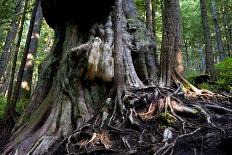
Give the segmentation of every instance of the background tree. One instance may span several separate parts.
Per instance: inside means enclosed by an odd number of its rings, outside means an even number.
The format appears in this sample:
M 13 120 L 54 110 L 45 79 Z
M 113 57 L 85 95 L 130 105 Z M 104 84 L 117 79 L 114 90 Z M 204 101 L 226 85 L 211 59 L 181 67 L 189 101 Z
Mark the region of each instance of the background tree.
M 35 2 L 35 6 L 34 6 L 30 22 L 30 25 L 28 30 L 27 39 L 26 41 L 24 50 L 23 55 L 19 69 L 16 83 L 14 88 L 11 102 L 9 106 L 10 107 L 8 111 L 7 110 L 7 114 L 10 119 L 14 118 L 14 114 L 17 100 L 19 96 L 19 93 L 22 80 L 25 66 L 26 65 L 26 61 L 30 46 L 31 38 L 33 30 L 33 28 L 35 21 L 36 14 L 38 6 L 40 2 L 40 0 L 36 0 Z
M 8 118 L 11 114 L 13 110 L 13 114 L 15 111 L 16 110 L 11 107 L 12 104 L 11 103 L 12 95 L 13 91 L 12 93 L 14 83 L 16 68 L 19 50 L 20 49 L 20 45 L 22 38 L 24 24 L 26 16 L 27 9 L 28 5 L 28 0 L 25 1 L 25 5 L 23 11 L 23 12 L 19 29 L 18 34 L 17 42 L 14 50 L 14 55 L 12 64 L 10 80 L 9 85 L 7 96 L 7 100 L 5 110 L 5 118 L 3 119 L 8 120 Z
M 204 36 L 205 46 L 205 55 L 206 69 L 206 73 L 208 73 L 212 79 L 215 79 L 215 75 L 214 58 L 212 48 L 211 40 L 210 31 L 209 23 L 207 13 L 207 9 L 205 0 L 200 0 L 201 12 L 202 20 L 202 24 Z
M 163 34 L 161 52 L 161 58 L 160 62 L 161 70 L 160 85 L 165 86 L 170 86 L 171 84 L 171 77 L 173 70 L 173 66 L 175 62 L 175 59 L 173 59 L 175 56 L 175 52 L 174 47 L 175 43 L 176 31 L 176 25 L 175 12 L 174 8 L 175 6 L 175 2 L 171 0 L 166 0 L 168 1 L 164 1 L 163 21 Z
M 182 48 L 182 24 L 180 14 L 180 5 L 179 0 L 176 0 L 175 2 L 174 13 L 175 17 L 174 18 L 176 19 L 174 19 L 176 24 L 175 29 L 176 27 L 175 43 L 174 42 L 175 46 L 174 44 L 175 58 L 176 60 L 175 61 L 176 67 L 174 68 L 178 71 L 177 72 L 183 75 L 184 69 L 183 63 Z
M 31 94 L 32 81 L 34 65 L 36 57 L 37 49 L 40 36 L 40 31 L 41 29 L 43 16 L 41 6 L 39 2 L 39 5 L 37 9 L 36 17 L 35 18 L 35 22 L 33 28 L 29 50 L 27 57 L 26 64 L 24 70 L 22 82 L 21 87 L 21 98 L 24 99 L 29 99 Z
M 214 26 L 216 36 L 217 50 L 218 48 L 219 57 L 220 61 L 224 60 L 225 56 L 223 45 L 222 39 L 221 32 L 218 20 L 217 9 L 215 0 L 211 0 L 211 7 L 213 20 Z
M 5 74 L 5 73 L 10 56 L 10 55 L 14 41 L 15 41 L 16 36 L 19 25 L 19 21 L 20 21 L 18 17 L 16 17 L 12 20 L 11 25 L 11 26 L 8 32 L 5 43 L 3 49 L 0 59 L 0 82 Z M 15 10 L 15 14 L 17 15 L 21 13 L 23 8 L 24 2 L 23 0 L 18 0 L 17 3 Z

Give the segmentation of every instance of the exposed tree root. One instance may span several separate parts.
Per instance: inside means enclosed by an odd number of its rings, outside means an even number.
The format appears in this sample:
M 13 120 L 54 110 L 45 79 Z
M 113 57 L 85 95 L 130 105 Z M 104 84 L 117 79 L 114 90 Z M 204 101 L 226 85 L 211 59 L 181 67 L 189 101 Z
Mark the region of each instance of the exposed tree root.
M 114 108 L 108 111 L 103 112 L 102 118 L 104 119 L 104 122 L 109 122 L 99 125 L 96 120 L 94 127 L 90 126 L 83 128 L 69 137 L 69 141 L 66 148 L 69 154 L 75 153 L 71 151 L 74 150 L 80 154 L 86 153 L 93 154 L 97 152 L 105 154 L 117 154 L 121 153 L 128 154 L 150 153 L 159 154 L 181 154 L 181 151 L 198 154 L 199 153 L 212 153 L 213 150 L 222 154 L 228 152 L 225 147 L 223 151 L 218 149 L 225 146 L 222 145 L 225 143 L 232 142 L 232 132 L 228 130 L 228 126 L 232 127 L 232 107 L 231 103 L 226 102 L 226 98 L 221 96 L 220 102 L 215 102 L 214 96 L 208 97 L 207 101 L 203 98 L 197 98 L 193 100 L 186 96 L 171 88 L 167 87 L 149 86 L 151 87 L 135 88 L 129 87 L 122 97 L 124 115 L 119 117 L 117 112 L 119 105 L 114 103 Z M 180 147 L 180 145 L 185 145 L 185 141 L 191 141 L 192 147 L 190 150 Z M 213 137 L 217 138 L 216 144 L 218 148 L 213 149 L 212 145 L 215 141 Z M 103 135 L 105 135 L 105 140 L 102 139 Z M 195 141 L 190 138 L 194 137 Z M 228 138 L 224 136 L 228 134 Z M 72 149 L 68 147 L 72 145 Z M 141 151 L 145 148 L 145 152 Z M 202 141 L 200 136 L 204 139 Z M 89 133 L 85 135 L 87 131 Z

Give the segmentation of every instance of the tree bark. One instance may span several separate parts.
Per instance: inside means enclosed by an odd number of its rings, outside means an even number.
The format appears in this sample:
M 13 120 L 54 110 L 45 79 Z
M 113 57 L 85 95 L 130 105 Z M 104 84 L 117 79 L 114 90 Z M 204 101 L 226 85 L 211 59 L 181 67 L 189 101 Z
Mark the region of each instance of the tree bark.
M 156 49 L 157 51 L 156 43 L 155 44 L 155 45 L 149 49 L 149 51 L 146 55 L 146 61 L 148 73 L 147 78 L 151 79 L 147 82 L 151 81 L 150 84 L 152 83 L 154 84 L 154 81 L 157 81 L 158 65 L 157 56 Z M 154 31 L 154 25 L 153 25 L 155 21 L 155 8 L 152 7 L 152 0 L 145 0 L 146 8 L 146 27 L 151 34 L 152 32 L 152 34 L 154 38 L 154 42 L 156 42 L 156 33 L 155 35 Z M 154 51 L 154 55 L 153 53 Z M 153 82 L 152 81 L 153 79 Z
M 123 62 L 122 43 L 123 34 L 122 33 L 122 24 L 121 20 L 122 14 L 122 1 L 120 0 L 116 0 L 116 4 L 115 19 L 115 23 L 114 40 L 114 82 L 115 88 L 120 89 L 124 89 L 124 71 Z
M 174 49 L 176 33 L 176 25 L 175 14 L 174 10 L 175 2 L 172 0 L 168 0 L 164 1 L 163 20 L 163 32 L 161 50 L 161 58 L 160 62 L 161 70 L 160 85 L 163 86 L 170 86 L 171 84 L 171 77 L 173 69 L 173 66 L 175 62 L 175 49 Z
M 210 29 L 208 19 L 207 13 L 207 9 L 205 0 L 200 0 L 201 13 L 202 21 L 203 31 L 204 35 L 205 47 L 205 57 L 206 69 L 206 73 L 210 75 L 211 80 L 213 80 L 215 79 L 215 75 L 214 58 L 212 48 L 211 40 L 210 35 Z
M 14 41 L 15 41 L 16 36 L 19 25 L 19 18 L 14 18 L 11 23 L 10 30 L 8 31 L 5 43 L 3 49 L 0 59 L 0 88 L 2 84 L 2 79 L 5 73 L 7 66 L 7 65 L 9 61 L 10 55 Z M 23 8 L 24 2 L 25 1 L 19 0 L 17 2 L 17 4 L 15 10 L 15 14 L 17 14 L 21 13 Z
M 219 60 L 222 61 L 223 61 L 226 56 L 225 57 L 225 53 L 224 51 L 222 39 L 221 32 L 218 20 L 217 9 L 215 0 L 211 0 L 211 4 L 212 14 L 214 26 L 216 36 L 217 50 L 218 48 Z
M 13 96 L 12 98 L 10 108 L 11 106 L 10 112 L 8 116 L 11 117 L 12 117 L 14 112 L 15 112 L 15 108 L 17 100 L 18 100 L 19 92 L 23 76 L 24 69 L 26 64 L 27 54 L 28 54 L 31 40 L 32 32 L 33 32 L 33 28 L 35 20 L 35 18 L 39 2 L 40 2 L 40 0 L 36 0 L 35 3 L 31 17 L 30 23 L 29 27 L 26 41 L 24 50 L 23 55 L 21 62 L 21 64 L 18 73 L 17 81 L 15 85 L 14 91 L 13 92 Z
M 183 61 L 182 50 L 182 29 L 181 25 L 182 21 L 181 23 L 180 11 L 180 7 L 179 0 L 176 0 L 175 3 L 174 12 L 175 16 L 176 28 L 175 45 L 174 44 L 175 48 L 174 46 L 175 54 L 175 66 L 176 66 L 175 68 L 178 73 L 182 75 L 184 71 Z
M 151 0 L 145 0 L 146 8 L 146 26 L 149 31 L 153 33 L 153 25 L 152 10 L 152 4 Z
M 110 12 L 107 19 L 93 25 L 89 30 L 84 32 L 80 29 L 80 25 L 73 20 L 67 18 L 64 22 L 53 25 L 56 33 L 56 39 L 52 51 L 39 68 L 39 80 L 30 100 L 30 103 L 14 128 L 14 132 L 3 154 L 7 154 L 16 150 L 21 154 L 43 154 L 50 153 L 57 148 L 53 147 L 62 141 L 62 137 L 67 137 L 73 131 L 79 128 L 85 123 L 92 118 L 97 113 L 101 112 L 110 89 L 113 87 L 113 80 L 122 87 L 125 83 L 125 87 L 140 87 L 144 85 L 138 77 L 134 67 L 132 55 L 149 48 L 153 46 L 154 43 L 152 35 L 145 36 L 148 32 L 145 24 L 138 20 L 133 0 L 122 1 L 122 8 L 121 19 L 118 24 L 110 14 Z M 50 2 L 43 0 L 42 4 L 45 14 L 45 18 L 48 20 L 46 7 L 50 5 L 43 4 Z M 99 2 L 100 7 L 106 7 L 106 3 Z M 114 35 L 113 26 L 114 22 L 117 34 Z M 117 69 L 117 62 L 123 70 Z M 114 64 L 114 57 L 118 60 Z M 121 25 L 122 30 L 117 29 Z M 117 40 L 113 40 L 115 35 Z M 17 139 L 21 139 L 20 143 Z
M 36 15 L 35 19 L 35 23 L 33 29 L 30 45 L 28 54 L 27 55 L 26 65 L 25 66 L 23 76 L 21 87 L 21 94 L 20 98 L 28 100 L 29 99 L 31 94 L 32 80 L 34 64 L 34 62 L 36 58 L 37 49 L 40 36 L 40 31 L 41 29 L 43 16 L 42 11 L 41 5 L 39 4 Z

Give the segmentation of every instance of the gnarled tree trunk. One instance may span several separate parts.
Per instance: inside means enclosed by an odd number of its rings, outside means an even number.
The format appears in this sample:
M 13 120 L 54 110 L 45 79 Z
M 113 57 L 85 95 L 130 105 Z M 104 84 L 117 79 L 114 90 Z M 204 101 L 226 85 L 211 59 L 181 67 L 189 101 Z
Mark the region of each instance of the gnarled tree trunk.
M 201 96 L 201 91 L 190 84 L 179 74 L 173 70 L 173 61 L 168 60 L 174 56 L 175 31 L 176 32 L 173 14 L 174 1 L 165 1 L 164 36 L 162 47 L 162 56 L 161 87 L 152 84 L 146 87 L 137 74 L 142 71 L 154 62 L 144 59 L 140 54 L 147 55 L 154 46 L 153 38 L 150 32 L 146 29 L 146 25 L 138 19 L 133 0 L 117 0 L 115 13 L 111 8 L 115 4 L 115 0 L 105 0 L 93 1 L 91 6 L 88 1 L 71 1 L 67 3 L 54 0 L 42 0 L 43 13 L 47 21 L 56 33 L 54 45 L 50 53 L 40 67 L 39 80 L 31 98 L 30 104 L 16 124 L 9 142 L 5 149 L 3 154 L 15 153 L 22 154 L 87 154 L 132 153 L 139 154 L 162 153 L 181 152 L 181 149 L 174 150 L 190 135 L 199 134 L 196 138 L 197 142 L 207 135 L 199 130 L 199 123 L 212 127 L 211 115 L 198 103 L 191 102 L 191 107 L 181 103 L 179 94 L 192 90 Z M 171 137 L 163 137 L 153 129 L 159 129 L 158 118 L 163 116 L 178 123 L 184 128 L 182 135 L 172 140 L 172 144 L 168 144 Z M 177 113 L 198 118 L 192 120 L 188 125 L 190 129 L 185 130 L 186 122 Z M 171 74 L 176 83 L 180 84 L 180 88 L 174 90 L 166 86 L 171 86 Z M 225 106 L 221 109 L 216 105 L 209 105 L 231 115 L 232 111 Z M 160 149 L 152 146 L 156 142 L 164 143 Z M 147 70 L 148 75 L 157 75 L 151 70 Z M 83 7 L 88 7 L 88 12 L 81 12 Z M 117 93 L 110 93 L 115 85 Z M 66 12 L 60 12 L 61 9 L 68 9 Z M 181 83 L 187 88 L 182 90 Z M 168 127 L 165 131 L 172 132 Z M 140 64 L 134 65 L 139 62 L 145 62 Z M 186 93 L 185 101 L 189 94 Z M 198 147 L 194 152 L 199 152 Z M 122 71 L 118 70 L 123 67 Z
M 17 151 L 21 154 L 31 153 L 34 154 L 45 154 L 51 151 L 54 147 L 62 138 L 67 136 L 73 131 L 80 128 L 85 122 L 91 119 L 94 115 L 100 111 L 107 96 L 109 91 L 113 85 L 114 73 L 114 61 L 113 52 L 114 46 L 113 37 L 114 33 L 113 29 L 114 21 L 114 17 L 109 13 L 102 13 L 106 19 L 96 19 L 101 21 L 94 24 L 87 30 L 81 27 L 78 23 L 79 19 L 70 20 L 69 18 L 63 18 L 64 22 L 60 24 L 58 21 L 49 20 L 50 14 L 46 14 L 50 6 L 48 1 L 42 1 L 43 12 L 48 22 L 55 30 L 56 34 L 56 38 L 53 49 L 40 67 L 39 80 L 31 99 L 29 106 L 16 125 L 12 136 L 5 152 L 6 153 Z M 138 77 L 133 64 L 132 52 L 135 55 L 140 52 L 148 52 L 154 44 L 152 40 L 152 35 L 145 36 L 145 34 L 149 34 L 142 22 L 138 20 L 136 11 L 133 2 L 130 0 L 122 1 L 122 14 L 121 18 L 122 34 L 122 54 L 123 62 L 122 66 L 125 71 L 123 83 L 128 87 L 140 87 L 144 85 Z M 103 3 L 99 7 L 106 7 L 110 8 L 114 3 L 111 1 L 108 5 Z M 142 41 L 139 39 L 143 36 Z M 149 72 L 150 75 L 154 73 Z M 19 141 L 16 139 L 22 139 Z

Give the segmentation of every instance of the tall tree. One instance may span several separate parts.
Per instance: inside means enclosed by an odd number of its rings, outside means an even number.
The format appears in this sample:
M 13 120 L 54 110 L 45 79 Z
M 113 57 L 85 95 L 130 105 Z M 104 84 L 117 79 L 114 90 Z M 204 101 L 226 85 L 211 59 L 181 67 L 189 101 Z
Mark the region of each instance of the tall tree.
M 7 120 L 15 110 L 11 103 L 12 95 L 13 85 L 15 77 L 16 67 L 18 55 L 20 47 L 20 45 L 22 38 L 23 31 L 25 19 L 26 19 L 26 14 L 29 0 L 25 0 L 25 5 L 24 7 L 19 29 L 18 34 L 17 42 L 15 47 L 13 59 L 12 64 L 10 79 L 8 90 L 7 97 L 7 101 L 5 109 L 5 113 L 4 114 L 5 120 Z
M 213 20 L 214 26 L 216 36 L 217 50 L 218 48 L 219 57 L 220 61 L 224 60 L 225 56 L 223 45 L 221 32 L 219 24 L 217 12 L 218 12 L 216 4 L 216 1 L 215 0 L 211 0 L 211 7 Z
M 19 92 L 23 76 L 24 70 L 26 64 L 27 56 L 29 51 L 31 39 L 32 34 L 33 30 L 33 28 L 35 21 L 36 14 L 37 10 L 40 0 L 35 0 L 35 3 L 31 17 L 30 23 L 27 35 L 27 37 L 24 50 L 23 55 L 19 69 L 17 79 L 13 92 L 13 94 L 10 106 L 9 114 L 7 115 L 12 118 L 15 111 L 16 104 L 19 94 Z
M 35 19 L 35 23 L 34 25 L 32 34 L 31 39 L 29 50 L 27 57 L 25 68 L 24 67 L 24 72 L 21 87 L 21 97 L 24 99 L 28 99 L 30 98 L 32 82 L 33 71 L 35 58 L 36 58 L 37 49 L 40 36 L 40 33 L 42 22 L 43 17 L 42 10 L 40 3 L 39 2 L 39 6 L 38 6 L 36 15 Z
M 147 82 L 152 81 L 151 83 L 157 80 L 157 75 L 158 69 L 157 65 L 158 63 L 157 59 L 156 46 L 156 34 L 154 34 L 153 27 L 155 17 L 153 17 L 155 9 L 155 8 L 152 7 L 152 0 L 145 0 L 146 8 L 146 27 L 151 34 L 153 35 L 154 39 L 153 39 L 155 43 L 153 47 L 147 51 L 152 51 L 155 53 L 149 53 L 149 52 L 144 56 L 146 56 L 145 58 L 147 66 L 148 77 L 146 78 L 151 79 Z
M 183 62 L 182 49 L 182 29 L 181 25 L 182 21 L 181 23 L 180 11 L 180 7 L 179 0 L 175 0 L 174 12 L 175 18 L 174 16 L 175 20 L 174 21 L 176 25 L 175 27 L 176 31 L 174 47 L 175 46 L 174 48 L 175 52 L 175 66 L 176 66 L 175 68 L 178 73 L 183 74 L 184 70 Z
M 152 1 L 150 0 L 145 0 L 146 8 L 146 26 L 149 31 L 153 33 L 153 19 L 152 16 L 153 18 L 152 13 Z
M 214 58 L 212 48 L 210 33 L 210 28 L 207 14 L 207 10 L 206 1 L 204 0 L 200 0 L 201 14 L 203 30 L 204 35 L 205 49 L 205 57 L 206 69 L 206 73 L 209 74 L 212 80 L 215 79 L 215 75 Z
M 166 0 L 164 1 L 163 20 L 163 33 L 162 40 L 160 62 L 161 70 L 160 85 L 165 86 L 170 86 L 171 84 L 171 77 L 173 70 L 173 66 L 175 62 L 175 59 L 173 59 L 175 56 L 175 49 L 174 49 L 176 33 L 176 27 L 175 12 L 174 8 L 175 4 L 175 1 L 171 0 Z
M 1 56 L 0 57 L 0 84 L 1 86 L 1 81 L 5 73 L 10 56 L 10 55 L 14 41 L 15 41 L 16 36 L 20 21 L 21 20 L 17 17 L 16 17 L 12 20 L 10 28 L 7 35 L 6 39 Z M 24 0 L 18 0 L 17 3 L 15 10 L 15 14 L 17 15 L 21 13 L 24 5 Z

